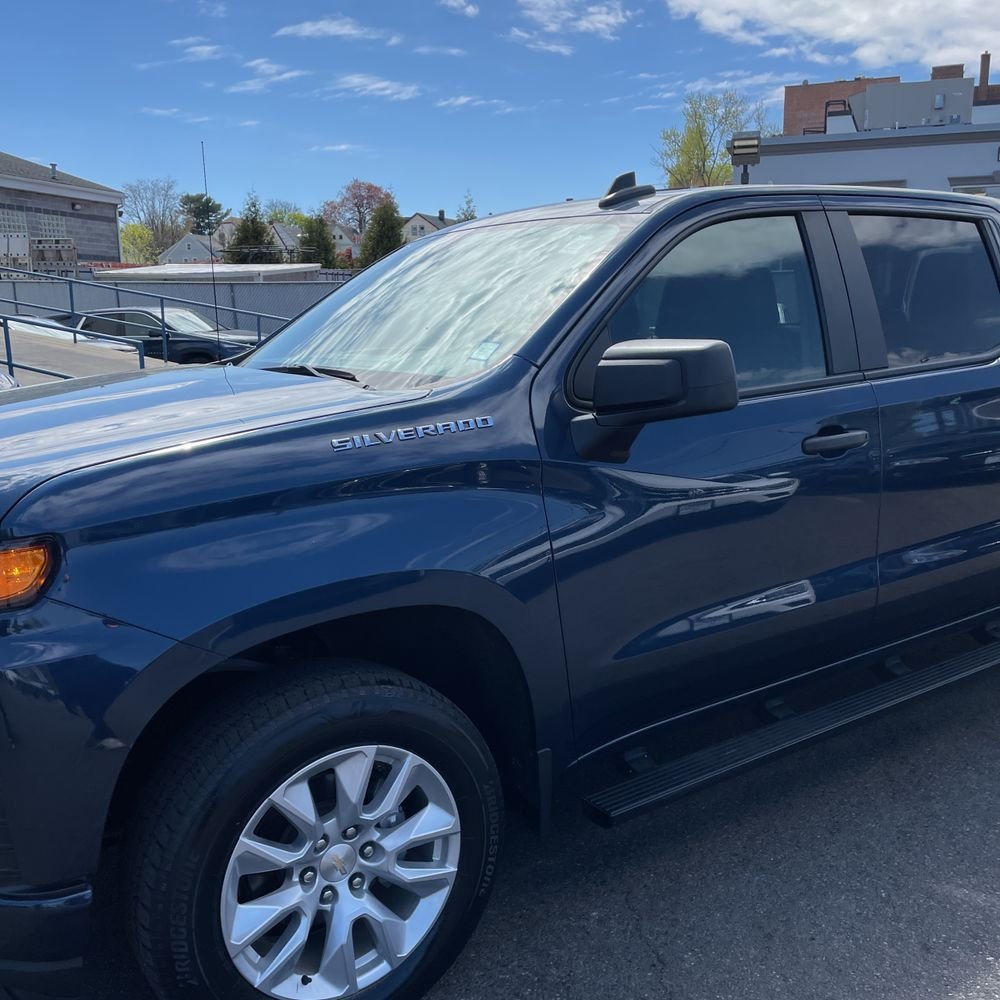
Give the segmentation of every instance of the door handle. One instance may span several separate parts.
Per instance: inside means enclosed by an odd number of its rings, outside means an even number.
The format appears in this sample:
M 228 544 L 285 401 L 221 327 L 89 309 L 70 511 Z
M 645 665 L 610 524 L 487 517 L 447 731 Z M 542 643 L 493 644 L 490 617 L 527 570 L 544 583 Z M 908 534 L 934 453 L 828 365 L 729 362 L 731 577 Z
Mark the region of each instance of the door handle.
M 869 432 L 862 429 L 849 430 L 838 426 L 824 427 L 819 434 L 804 439 L 802 443 L 802 451 L 808 455 L 827 455 L 841 453 L 867 444 L 869 440 Z

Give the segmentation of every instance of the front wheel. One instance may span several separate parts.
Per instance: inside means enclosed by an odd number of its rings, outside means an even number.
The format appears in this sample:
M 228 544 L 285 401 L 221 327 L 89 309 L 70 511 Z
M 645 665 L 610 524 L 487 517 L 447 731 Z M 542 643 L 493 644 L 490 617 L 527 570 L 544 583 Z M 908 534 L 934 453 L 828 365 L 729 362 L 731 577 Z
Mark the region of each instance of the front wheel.
M 502 804 L 499 780 L 490 753 L 472 723 L 442 695 L 395 671 L 323 669 L 250 692 L 228 709 L 192 727 L 178 740 L 159 774 L 151 777 L 130 851 L 133 944 L 143 968 L 159 997 L 222 1000 L 273 998 L 400 1000 L 419 996 L 446 969 L 475 926 L 491 888 L 499 846 Z

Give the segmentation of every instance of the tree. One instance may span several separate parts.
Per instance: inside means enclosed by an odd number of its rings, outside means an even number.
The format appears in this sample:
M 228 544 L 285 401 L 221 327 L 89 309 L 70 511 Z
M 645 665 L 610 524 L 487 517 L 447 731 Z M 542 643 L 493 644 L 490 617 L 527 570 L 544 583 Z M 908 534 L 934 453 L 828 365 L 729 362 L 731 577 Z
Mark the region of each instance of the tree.
M 402 246 L 404 242 L 402 230 L 403 221 L 400 216 L 398 206 L 394 198 L 390 195 L 381 202 L 375 209 L 362 241 L 359 262 L 361 267 L 366 267 Z
M 264 219 L 268 222 L 275 222 L 294 225 L 293 217 L 302 213 L 298 205 L 292 201 L 280 199 L 269 199 L 263 206 Z
M 763 101 L 754 102 L 731 89 L 719 93 L 691 93 L 684 101 L 684 129 L 671 128 L 663 130 L 660 137 L 661 145 L 656 152 L 655 164 L 660 167 L 670 188 L 717 186 L 730 182 L 732 178 L 731 160 L 726 145 L 734 133 L 754 128 L 766 135 L 775 134 L 776 128 L 767 118 Z
M 171 178 L 146 178 L 123 184 L 123 215 L 126 221 L 143 225 L 152 233 L 154 251 L 158 254 L 173 245 L 185 232 L 176 184 Z
M 259 198 L 252 190 L 248 195 L 239 221 L 226 248 L 224 256 L 227 263 L 277 263 L 279 259 L 269 224 L 265 220 L 263 211 Z
M 376 209 L 385 201 L 392 198 L 392 192 L 375 184 L 355 178 L 339 192 L 336 198 L 323 204 L 322 215 L 329 223 L 337 223 L 363 234 L 372 218 Z
M 337 266 L 337 256 L 335 244 L 330 232 L 328 225 L 320 214 L 307 219 L 300 232 L 300 249 L 299 260 L 305 263 L 320 263 L 323 268 L 333 268 Z
M 203 193 L 189 193 L 181 196 L 179 200 L 180 209 L 183 214 L 185 224 L 192 233 L 203 235 L 207 235 L 214 232 L 225 218 L 229 215 L 229 209 L 223 210 L 221 203 Z
M 456 213 L 456 221 L 461 222 L 470 221 L 477 218 L 477 213 L 475 203 L 471 194 L 471 191 L 467 190 L 462 204 L 458 209 Z
M 136 264 L 146 264 L 155 263 L 157 256 L 154 246 L 153 235 L 149 228 L 140 223 L 130 222 L 121 226 L 120 237 L 122 258 L 125 263 Z

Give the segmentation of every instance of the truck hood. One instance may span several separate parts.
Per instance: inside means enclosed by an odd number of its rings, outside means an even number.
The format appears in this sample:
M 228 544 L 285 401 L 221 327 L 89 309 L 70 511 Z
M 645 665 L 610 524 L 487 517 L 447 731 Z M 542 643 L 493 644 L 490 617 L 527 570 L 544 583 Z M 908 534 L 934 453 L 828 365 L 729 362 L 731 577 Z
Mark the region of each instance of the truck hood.
M 404 391 L 372 391 L 342 380 L 295 375 L 231 366 L 191 366 L 159 371 L 72 379 L 56 384 L 0 392 L 0 518 L 28 491 L 51 477 L 93 465 L 168 447 L 194 443 L 222 435 L 404 402 L 428 395 L 427 389 Z

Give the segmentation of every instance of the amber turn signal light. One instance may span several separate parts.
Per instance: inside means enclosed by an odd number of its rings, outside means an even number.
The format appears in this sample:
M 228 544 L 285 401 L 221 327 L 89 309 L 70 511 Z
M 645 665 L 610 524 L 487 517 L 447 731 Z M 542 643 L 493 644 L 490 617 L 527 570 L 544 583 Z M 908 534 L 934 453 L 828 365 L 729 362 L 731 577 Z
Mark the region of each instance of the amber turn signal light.
M 7 548 L 0 547 L 0 608 L 17 606 L 31 602 L 42 588 L 47 580 L 54 562 L 50 547 L 43 542 Z

